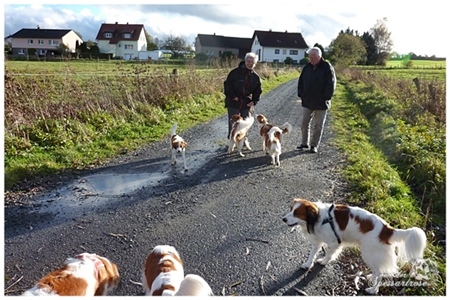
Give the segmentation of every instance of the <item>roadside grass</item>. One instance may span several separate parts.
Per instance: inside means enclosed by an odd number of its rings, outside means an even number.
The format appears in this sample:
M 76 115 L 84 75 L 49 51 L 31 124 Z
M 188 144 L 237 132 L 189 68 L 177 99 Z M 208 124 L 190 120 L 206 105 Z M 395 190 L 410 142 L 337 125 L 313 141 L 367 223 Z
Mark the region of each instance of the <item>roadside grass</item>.
M 42 76 L 38 79 L 28 76 L 6 72 L 5 89 L 5 191 L 20 187 L 21 181 L 66 171 L 70 172 L 100 165 L 112 157 L 132 151 L 144 145 L 169 135 L 169 131 L 174 122 L 178 122 L 180 131 L 226 113 L 224 106 L 223 81 L 229 69 L 202 70 L 188 69 L 183 73 L 174 77 L 164 69 L 138 65 L 119 68 L 107 76 L 79 76 L 71 63 L 60 76 Z M 259 72 L 263 80 L 264 93 L 287 81 L 298 77 L 298 69 L 271 69 L 262 67 Z M 179 119 L 180 115 L 190 116 L 187 118 Z
M 338 85 L 331 110 L 333 115 L 332 128 L 336 132 L 334 144 L 346 154 L 347 164 L 343 171 L 345 179 L 349 182 L 351 189 L 351 196 L 346 200 L 349 204 L 361 206 L 380 216 L 395 228 L 408 228 L 416 226 L 426 229 L 426 216 L 422 210 L 420 201 L 411 190 L 408 184 L 404 182 L 396 167 L 391 164 L 385 154 L 373 143 L 371 123 L 364 113 L 348 87 L 349 81 L 342 80 Z M 436 239 L 432 228 L 426 231 L 428 242 L 425 257 L 436 263 L 439 274 L 435 276 L 428 286 L 416 287 L 405 287 L 405 295 L 445 295 L 446 289 L 446 272 L 445 251 Z M 381 291 L 385 295 L 397 295 L 402 287 L 382 287 Z M 407 275 L 407 265 L 405 271 Z

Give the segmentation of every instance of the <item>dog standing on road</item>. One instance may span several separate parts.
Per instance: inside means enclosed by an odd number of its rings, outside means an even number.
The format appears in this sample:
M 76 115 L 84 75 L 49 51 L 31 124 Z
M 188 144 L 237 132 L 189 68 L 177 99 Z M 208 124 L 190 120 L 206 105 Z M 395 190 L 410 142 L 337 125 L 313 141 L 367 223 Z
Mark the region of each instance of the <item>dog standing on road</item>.
M 266 116 L 262 115 L 263 114 L 258 114 L 256 117 L 257 120 L 259 124 L 259 131 L 261 139 L 262 145 L 262 151 L 266 153 L 266 146 L 265 141 L 269 131 L 274 125 L 270 123 L 269 122 Z
M 289 212 L 281 219 L 289 226 L 299 225 L 303 233 L 313 245 L 312 249 L 306 262 L 301 267 L 308 270 L 313 266 L 316 255 L 323 246 L 327 248 L 325 257 L 317 260 L 322 266 L 337 258 L 344 247 L 354 244 L 359 246 L 363 259 L 372 272 L 371 282 L 372 286 L 365 289 L 367 294 L 377 294 L 381 283 L 382 275 L 395 274 L 398 269 L 397 260 L 412 262 L 422 259 L 424 250 L 426 246 L 426 234 L 422 229 L 415 227 L 407 229 L 394 229 L 378 216 L 360 208 L 339 204 L 313 202 L 303 199 L 294 199 Z
M 267 153 L 271 156 L 272 160 L 272 164 L 279 168 L 280 164 L 280 157 L 282 150 L 281 143 L 283 134 L 289 134 L 292 130 L 292 126 L 287 122 L 282 125 L 283 126 L 277 127 L 279 126 L 273 126 L 269 131 L 265 137 L 265 141 L 263 145 Z
M 171 164 L 174 165 L 177 163 L 177 158 L 176 160 L 177 153 L 181 153 L 182 158 L 184 166 L 184 171 L 188 171 L 185 154 L 187 146 L 187 144 L 185 140 L 180 136 L 176 133 L 177 129 L 177 123 L 176 123 L 172 126 L 171 131 L 171 137 L 170 141 L 171 147 Z
M 252 150 L 249 144 L 247 136 L 249 130 L 254 122 L 253 107 L 249 111 L 249 116 L 244 119 L 243 117 L 237 114 L 233 115 L 230 120 L 232 127 L 229 138 L 229 143 L 228 154 L 231 154 L 235 148 L 237 148 L 239 155 L 243 157 L 245 156 L 242 151 L 244 144 L 248 150 Z
M 287 134 L 291 132 L 292 128 L 291 124 L 287 122 L 280 126 L 276 126 L 270 123 L 265 115 L 259 114 L 256 118 L 259 124 L 259 132 L 261 137 L 262 147 L 262 151 L 270 155 L 272 159 L 272 164 L 276 166 L 280 166 L 279 157 L 281 153 L 281 138 L 282 134 Z

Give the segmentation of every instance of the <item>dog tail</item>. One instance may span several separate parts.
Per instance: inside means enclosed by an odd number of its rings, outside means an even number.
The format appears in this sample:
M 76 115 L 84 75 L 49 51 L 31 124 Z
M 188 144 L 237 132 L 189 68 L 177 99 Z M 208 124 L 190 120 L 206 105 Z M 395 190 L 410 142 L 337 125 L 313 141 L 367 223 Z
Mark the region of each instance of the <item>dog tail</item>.
M 403 229 L 396 229 L 391 237 L 390 241 L 398 243 L 398 256 L 401 261 L 405 261 L 410 262 L 419 259 L 423 258 L 423 254 L 426 246 L 426 241 L 427 241 L 425 232 L 421 229 L 417 227 L 413 227 L 405 230 Z
M 270 141 L 273 141 L 275 137 L 279 139 L 280 140 L 282 133 L 283 135 L 283 130 L 281 128 L 274 126 L 269 130 L 268 135 Z
M 287 122 L 285 123 L 281 126 L 280 127 L 281 130 L 282 128 L 283 134 L 287 134 L 291 132 L 292 132 L 292 125 L 289 123 Z
M 173 123 L 175 124 L 171 127 L 171 136 L 175 135 L 177 130 L 177 123 Z
M 209 285 L 201 276 L 193 274 L 187 274 L 181 283 L 179 288 L 177 292 L 176 292 L 174 296 L 214 296 L 211 288 Z

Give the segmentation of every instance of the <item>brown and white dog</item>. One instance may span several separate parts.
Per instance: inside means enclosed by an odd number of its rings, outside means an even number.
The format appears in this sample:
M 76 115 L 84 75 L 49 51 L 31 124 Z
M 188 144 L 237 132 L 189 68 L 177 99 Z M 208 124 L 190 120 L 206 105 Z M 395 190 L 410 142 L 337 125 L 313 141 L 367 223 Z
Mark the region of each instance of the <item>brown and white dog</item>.
M 204 296 L 213 295 L 210 287 L 203 278 L 197 275 L 191 274 L 184 276 L 184 264 L 178 252 L 173 246 L 165 245 L 157 245 L 146 258 L 142 275 L 142 279 L 145 295 L 150 296 Z
M 363 260 L 372 271 L 371 284 L 365 291 L 369 294 L 377 294 L 381 283 L 381 276 L 385 274 L 395 274 L 398 269 L 397 261 L 412 261 L 422 259 L 424 250 L 426 246 L 426 234 L 422 229 L 414 227 L 407 229 L 394 229 L 378 216 L 363 209 L 342 204 L 335 204 L 309 201 L 304 199 L 294 199 L 289 212 L 281 219 L 289 226 L 299 225 L 305 235 L 313 245 L 307 261 L 301 267 L 307 269 L 312 268 L 317 253 L 324 245 L 327 249 L 325 257 L 317 260 L 322 266 L 337 258 L 342 249 L 349 245 L 359 245 Z
M 243 157 L 245 156 L 242 152 L 244 144 L 248 150 L 252 150 L 249 144 L 247 136 L 249 130 L 254 123 L 253 106 L 250 110 L 249 116 L 244 119 L 243 117 L 238 114 L 233 115 L 230 120 L 232 127 L 229 137 L 229 143 L 228 154 L 231 154 L 235 148 L 237 148 L 239 155 Z
M 170 141 L 171 147 L 171 164 L 174 165 L 177 163 L 176 157 L 177 153 L 181 153 L 182 159 L 183 159 L 184 169 L 186 171 L 188 170 L 186 162 L 185 151 L 186 153 L 187 144 L 185 140 L 180 136 L 176 133 L 177 127 L 177 123 L 176 123 L 172 126 L 171 131 L 171 137 Z
M 268 154 L 273 158 L 271 163 L 277 167 L 281 166 L 280 165 L 280 157 L 282 150 L 281 143 L 283 134 L 289 134 L 292 130 L 292 126 L 287 122 L 282 125 L 283 126 L 277 127 L 279 126 L 273 126 L 269 131 L 265 137 L 265 141 L 263 146 Z
M 287 122 L 285 123 L 281 126 L 277 126 L 269 122 L 268 118 L 262 114 L 258 114 L 256 117 L 257 120 L 259 125 L 259 131 L 261 139 L 262 145 L 262 151 L 266 153 L 268 153 L 268 148 L 267 142 L 266 142 L 268 138 L 269 132 L 273 127 L 277 127 L 282 130 L 284 135 L 285 134 L 290 133 L 292 130 L 292 126 Z
M 58 269 L 46 275 L 37 282 L 34 287 L 24 292 L 22 296 L 105 296 L 120 284 L 120 276 L 116 265 L 106 258 L 95 254 L 83 253 L 71 258 L 67 258 L 63 265 Z
M 262 115 L 263 114 L 258 114 L 256 117 L 257 122 L 258 120 L 259 127 L 259 131 L 261 139 L 262 145 L 262 151 L 265 152 L 266 152 L 266 146 L 265 141 L 269 131 L 274 125 L 270 123 L 266 116 Z

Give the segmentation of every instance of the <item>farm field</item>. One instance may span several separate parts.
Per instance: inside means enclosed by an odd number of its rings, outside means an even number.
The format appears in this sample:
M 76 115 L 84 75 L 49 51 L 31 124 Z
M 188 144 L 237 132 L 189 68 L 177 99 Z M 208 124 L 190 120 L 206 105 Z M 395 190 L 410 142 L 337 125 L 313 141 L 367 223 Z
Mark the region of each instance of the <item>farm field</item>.
M 446 67 L 446 60 L 442 61 L 426 60 L 411 60 L 412 66 L 411 68 L 415 68 L 438 69 L 445 69 Z M 403 68 L 404 66 L 404 62 L 399 60 L 391 60 L 387 62 L 387 68 Z

